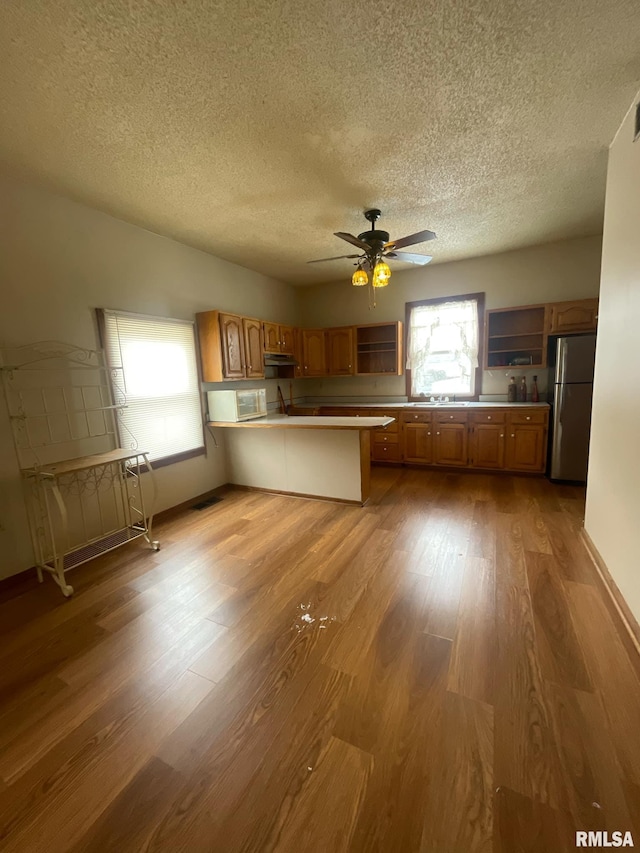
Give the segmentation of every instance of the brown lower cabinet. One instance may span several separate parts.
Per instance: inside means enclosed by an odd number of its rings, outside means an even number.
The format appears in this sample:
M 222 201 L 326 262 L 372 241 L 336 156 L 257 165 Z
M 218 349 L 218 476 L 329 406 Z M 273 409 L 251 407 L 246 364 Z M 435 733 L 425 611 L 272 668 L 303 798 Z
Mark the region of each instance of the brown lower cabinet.
M 464 467 L 468 467 L 468 436 L 466 423 L 435 423 L 435 429 L 433 463 L 437 465 Z
M 465 409 L 417 410 L 409 408 L 394 409 L 389 407 L 371 408 L 326 406 L 319 409 L 321 415 L 393 417 L 395 421 L 386 427 L 372 431 L 371 461 L 399 464 L 406 463 L 418 465 L 534 473 L 545 473 L 549 409 L 543 408 Z
M 372 431 L 371 461 L 398 464 L 406 463 L 418 465 L 534 473 L 545 473 L 549 409 L 541 408 L 460 409 L 425 410 L 384 408 L 336 407 L 320 407 L 319 414 L 328 415 L 394 417 L 394 422 L 386 427 Z
M 433 464 L 434 459 L 433 450 L 433 441 L 432 428 L 431 424 L 409 422 L 404 424 L 404 461 L 423 464 Z
M 485 424 L 481 423 L 472 425 L 470 439 L 470 466 L 486 469 L 505 469 L 505 424 Z

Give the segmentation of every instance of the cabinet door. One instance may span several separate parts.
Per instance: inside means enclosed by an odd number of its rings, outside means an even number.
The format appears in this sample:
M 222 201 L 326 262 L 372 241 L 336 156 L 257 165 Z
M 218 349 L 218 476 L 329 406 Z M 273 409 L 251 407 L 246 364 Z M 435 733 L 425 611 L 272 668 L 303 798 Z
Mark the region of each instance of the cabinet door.
M 417 424 L 406 423 L 404 429 L 404 457 L 405 461 L 425 464 L 433 464 L 433 432 L 431 424 Z
M 262 324 L 260 320 L 248 318 L 243 318 L 243 329 L 245 352 L 245 374 L 247 378 L 264 378 L 263 343 Z
M 353 327 L 348 328 L 330 329 L 327 332 L 328 366 L 330 375 L 353 375 Z
M 222 352 L 223 370 L 224 377 L 228 379 L 245 379 L 245 367 L 244 336 L 242 318 L 236 315 L 220 314 L 220 321 Z
M 263 322 L 264 347 L 264 351 L 270 353 L 276 353 L 280 351 L 280 339 L 279 328 L 278 324 Z
M 471 458 L 471 465 L 475 467 L 493 469 L 503 469 L 505 464 L 505 442 L 506 428 L 504 424 L 493 424 L 477 423 L 472 426 L 470 454 Z
M 302 334 L 303 366 L 303 373 L 305 377 L 318 376 L 325 376 L 327 372 L 326 367 L 325 334 L 325 329 L 315 330 L 303 329 Z
M 280 353 L 292 355 L 294 354 L 294 330 L 292 327 L 284 326 L 279 326 Z
M 293 328 L 293 339 L 294 345 L 293 350 L 293 354 L 297 364 L 294 368 L 294 378 L 304 378 L 304 373 L 303 366 L 304 362 L 303 347 L 302 334 L 302 330 L 298 328 Z
M 441 424 L 437 422 L 435 426 L 434 449 L 434 463 L 444 465 L 466 467 L 468 463 L 467 440 L 467 425 L 460 423 Z
M 544 455 L 546 428 L 540 425 L 529 425 L 511 424 L 507 434 L 506 467 L 510 470 L 536 472 L 544 473 L 545 463 Z
M 583 331 L 595 331 L 597 326 L 598 299 L 588 299 L 570 302 L 552 303 L 550 307 L 550 332 L 554 334 Z

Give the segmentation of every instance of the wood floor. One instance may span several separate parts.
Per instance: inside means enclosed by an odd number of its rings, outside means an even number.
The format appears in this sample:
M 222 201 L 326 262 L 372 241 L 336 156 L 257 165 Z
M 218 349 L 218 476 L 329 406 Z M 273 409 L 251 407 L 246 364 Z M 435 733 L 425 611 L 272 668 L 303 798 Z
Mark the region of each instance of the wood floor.
M 373 472 L 371 504 L 363 508 L 231 490 L 215 506 L 176 514 L 158 526 L 159 554 L 135 544 L 74 571 L 75 597 L 65 602 L 52 582 L 6 595 L 0 606 L 0 846 L 3 851 L 225 851 L 461 853 L 575 850 L 575 830 L 631 831 L 640 846 L 640 683 L 637 664 L 615 622 L 579 536 L 584 492 L 538 479 L 378 468 Z

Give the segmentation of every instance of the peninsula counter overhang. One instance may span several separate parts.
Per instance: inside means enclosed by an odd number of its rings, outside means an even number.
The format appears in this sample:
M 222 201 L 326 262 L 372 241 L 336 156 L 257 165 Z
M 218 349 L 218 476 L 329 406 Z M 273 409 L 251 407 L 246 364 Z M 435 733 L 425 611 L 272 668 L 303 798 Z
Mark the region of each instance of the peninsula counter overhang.
M 378 427 L 383 427 L 393 422 L 395 418 L 385 417 L 313 416 L 309 415 L 300 416 L 273 415 L 240 422 L 209 421 L 207 425 L 213 428 L 273 428 L 298 429 L 367 430 Z

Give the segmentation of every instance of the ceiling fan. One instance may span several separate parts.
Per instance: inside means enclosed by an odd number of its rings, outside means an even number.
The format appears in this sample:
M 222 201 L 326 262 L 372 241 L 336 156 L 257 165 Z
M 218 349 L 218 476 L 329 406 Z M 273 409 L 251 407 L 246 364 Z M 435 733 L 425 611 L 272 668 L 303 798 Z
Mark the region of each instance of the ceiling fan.
M 432 261 L 432 256 L 396 251 L 397 249 L 435 239 L 436 235 L 433 231 L 425 230 L 394 240 L 389 241 L 389 232 L 375 229 L 375 224 L 381 215 L 380 209 L 371 209 L 364 212 L 364 216 L 371 224 L 371 229 L 356 236 L 343 232 L 334 232 L 336 236 L 361 249 L 361 254 L 353 254 L 313 260 L 307 263 L 316 263 L 342 259 L 356 259 L 358 268 L 351 279 L 354 285 L 368 285 L 367 267 L 373 272 L 372 286 L 377 287 L 387 286 L 391 273 L 385 259 L 407 262 L 418 265 L 424 265 Z

